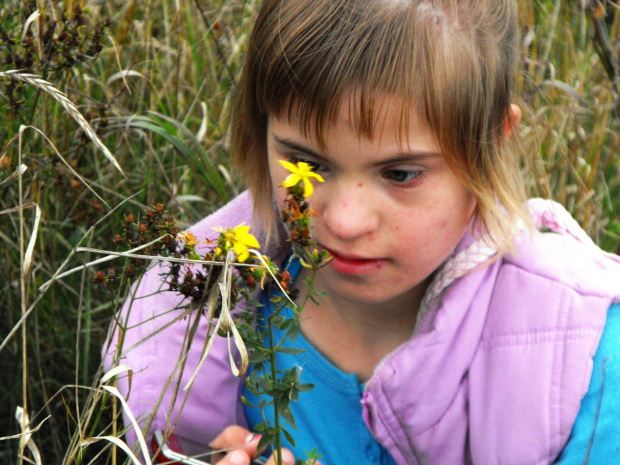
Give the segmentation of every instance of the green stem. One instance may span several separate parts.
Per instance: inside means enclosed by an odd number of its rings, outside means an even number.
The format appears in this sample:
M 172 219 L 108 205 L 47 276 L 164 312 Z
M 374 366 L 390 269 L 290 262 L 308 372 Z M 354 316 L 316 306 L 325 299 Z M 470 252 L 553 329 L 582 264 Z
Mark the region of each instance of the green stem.
M 301 312 L 307 303 L 313 291 L 315 278 L 318 271 L 318 266 L 314 263 L 312 269 L 312 274 L 309 280 L 308 279 L 309 286 L 308 291 L 305 296 L 304 300 L 299 308 L 299 313 L 302 313 Z
M 299 312 L 296 312 L 295 318 L 298 318 L 306 304 L 309 299 L 309 297 L 312 293 L 314 280 L 318 269 L 315 265 L 314 267 L 313 265 L 312 274 L 309 281 L 309 287 L 301 306 L 299 306 Z M 288 329 L 280 341 L 273 347 L 274 353 L 277 351 L 288 338 L 291 331 L 292 330 Z M 271 330 L 271 324 L 270 327 Z
M 274 344 L 273 329 L 272 316 L 269 316 L 268 321 L 269 340 L 270 358 L 270 364 L 272 380 L 272 383 L 275 383 L 277 379 L 276 360 L 276 352 Z M 273 404 L 274 412 L 275 442 L 276 440 L 276 465 L 282 465 L 281 453 L 282 449 L 280 428 L 279 413 L 277 403 L 274 398 Z

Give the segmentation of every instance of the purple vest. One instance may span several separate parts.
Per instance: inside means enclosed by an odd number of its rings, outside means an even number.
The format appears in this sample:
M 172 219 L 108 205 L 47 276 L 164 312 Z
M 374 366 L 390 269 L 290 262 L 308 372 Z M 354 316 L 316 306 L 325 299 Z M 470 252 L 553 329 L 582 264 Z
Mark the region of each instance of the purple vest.
M 513 254 L 481 267 L 493 251 L 467 235 L 431 285 L 412 338 L 384 359 L 366 385 L 363 401 L 365 422 L 380 443 L 387 448 L 398 464 L 490 464 L 531 465 L 552 463 L 566 443 L 590 379 L 593 355 L 596 351 L 609 306 L 620 299 L 620 258 L 600 251 L 557 204 L 536 200 L 531 205 L 535 221 L 562 234 L 521 234 Z M 173 314 L 152 318 L 178 304 L 180 298 L 169 292 L 135 301 L 131 308 L 121 363 L 127 363 L 134 371 L 129 403 L 135 416 L 152 420 L 151 430 L 177 424 L 175 433 L 191 441 L 206 444 L 228 424 L 246 425 L 239 394 L 243 381 L 231 375 L 226 340 L 218 337 L 177 420 L 185 394 L 180 388 L 174 403 L 175 371 L 185 329 L 194 319 L 182 320 L 127 352 L 128 348 L 173 318 Z M 190 229 L 198 237 L 215 237 L 212 226 L 234 227 L 243 222 L 252 224 L 251 202 L 245 193 Z M 184 386 L 198 364 L 206 330 L 204 317 L 188 356 L 179 386 Z M 136 295 L 148 295 L 161 285 L 156 269 L 142 280 Z M 106 369 L 112 365 L 116 334 L 111 336 L 112 347 L 104 353 Z M 119 380 L 119 390 L 128 393 L 127 378 Z M 172 384 L 160 399 L 162 388 L 170 376 Z M 278 258 L 284 251 L 271 249 L 270 254 Z

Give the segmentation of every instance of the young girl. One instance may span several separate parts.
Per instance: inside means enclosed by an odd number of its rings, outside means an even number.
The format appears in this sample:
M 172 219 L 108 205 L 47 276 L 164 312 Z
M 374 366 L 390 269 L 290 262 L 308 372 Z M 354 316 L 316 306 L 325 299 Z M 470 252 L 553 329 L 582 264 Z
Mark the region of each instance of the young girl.
M 620 305 L 620 259 L 597 248 L 560 205 L 540 200 L 526 202 L 513 132 L 520 118 L 520 108 L 511 104 L 518 52 L 515 6 L 511 0 L 264 0 L 255 23 L 236 96 L 231 137 L 233 155 L 250 190 L 190 229 L 199 239 L 216 237 L 214 226 L 252 225 L 267 253 L 281 266 L 287 263 L 288 243 L 276 220 L 285 195 L 282 183 L 288 173 L 278 161 L 307 162 L 324 178 L 309 200 L 314 212 L 314 238 L 334 259 L 318 272 L 314 286 L 327 294 L 318 305 L 311 302 L 302 311 L 301 334 L 292 346 L 305 349 L 305 353 L 279 358 L 280 366 L 301 366 L 301 381 L 317 385 L 294 403 L 296 445 L 283 452 L 286 465 L 316 446 L 323 464 L 482 464 L 615 463 L 620 445 L 620 427 L 612 420 L 620 411 L 614 392 L 620 384 Z M 180 297 L 170 292 L 155 294 L 162 286 L 159 268 L 148 272 L 120 317 L 127 319 L 122 358 L 115 359 L 116 333 L 106 363 L 128 363 L 134 377 L 118 381 L 135 415 L 144 419 L 150 431 L 171 429 L 188 443 L 233 449 L 220 464 L 248 464 L 258 442 L 252 427 L 262 420 L 260 411 L 241 404 L 245 380 L 231 374 L 226 339 L 218 339 L 186 400 L 177 386 L 184 386 L 198 364 L 206 333 L 207 319 L 201 318 L 180 379 L 176 366 L 190 320 L 165 325 L 177 316 Z M 293 262 L 290 269 L 296 287 L 304 292 L 308 270 Z

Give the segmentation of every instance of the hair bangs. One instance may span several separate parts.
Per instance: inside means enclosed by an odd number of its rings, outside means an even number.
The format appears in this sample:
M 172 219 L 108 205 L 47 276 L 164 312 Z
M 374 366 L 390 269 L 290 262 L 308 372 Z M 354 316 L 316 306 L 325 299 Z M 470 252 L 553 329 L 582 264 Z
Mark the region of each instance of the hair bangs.
M 402 14 L 408 7 L 374 1 L 338 2 L 313 0 L 307 16 L 299 10 L 304 8 L 297 3 L 293 9 L 282 5 L 279 11 L 278 22 L 268 29 L 279 37 L 262 40 L 256 52 L 261 55 L 260 68 L 254 76 L 254 88 L 257 106 L 264 115 L 273 114 L 282 115 L 297 121 L 305 134 L 314 136 L 321 144 L 325 130 L 336 120 L 343 104 L 348 104 L 352 128 L 364 137 L 372 138 L 377 130 L 381 129 L 386 110 L 381 97 L 386 95 L 402 97 L 402 108 L 388 110 L 398 112 L 400 130 L 404 135 L 409 124 L 411 110 L 415 111 L 419 119 L 425 120 L 426 109 L 423 103 L 424 84 L 430 77 L 423 74 L 424 44 L 416 44 L 416 35 L 413 29 L 413 15 Z

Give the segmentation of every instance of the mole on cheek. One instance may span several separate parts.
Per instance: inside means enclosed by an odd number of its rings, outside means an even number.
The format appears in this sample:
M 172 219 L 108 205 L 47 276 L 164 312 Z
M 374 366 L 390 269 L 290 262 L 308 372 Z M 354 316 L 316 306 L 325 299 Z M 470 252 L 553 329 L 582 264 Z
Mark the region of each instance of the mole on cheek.
M 359 188 L 361 188 L 363 185 L 362 181 L 361 183 L 360 181 L 357 186 Z

